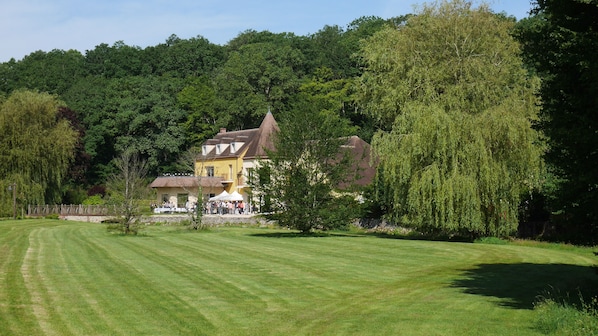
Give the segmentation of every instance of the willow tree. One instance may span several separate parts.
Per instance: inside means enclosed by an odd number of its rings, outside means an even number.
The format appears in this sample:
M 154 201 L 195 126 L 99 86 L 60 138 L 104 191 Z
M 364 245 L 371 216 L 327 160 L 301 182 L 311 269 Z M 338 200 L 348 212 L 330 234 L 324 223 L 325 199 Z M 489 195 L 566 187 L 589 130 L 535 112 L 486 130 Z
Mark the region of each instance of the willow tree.
M 541 166 L 541 152 L 540 135 L 532 127 L 538 112 L 536 93 L 540 82 L 523 69 L 518 43 L 509 35 L 515 20 L 494 14 L 484 5 L 474 8 L 469 1 L 455 0 L 426 5 L 404 25 L 383 29 L 365 42 L 361 53 L 367 69 L 360 79 L 360 99 L 366 111 L 380 122 L 382 129 L 375 136 L 372 143 L 384 172 L 382 179 L 391 192 L 388 203 L 388 219 L 431 233 L 505 236 L 513 233 L 517 227 L 518 208 L 521 194 L 536 184 Z
M 57 117 L 58 109 L 61 104 L 54 95 L 30 91 L 20 90 L 12 93 L 0 106 L 0 184 L 4 193 L 7 185 L 16 184 L 17 196 L 19 204 L 34 204 L 59 202 L 60 196 L 60 187 L 67 172 L 68 166 L 74 155 L 74 150 L 77 140 L 77 133 L 73 130 L 68 121 Z M 2 204 L 7 202 L 3 196 Z

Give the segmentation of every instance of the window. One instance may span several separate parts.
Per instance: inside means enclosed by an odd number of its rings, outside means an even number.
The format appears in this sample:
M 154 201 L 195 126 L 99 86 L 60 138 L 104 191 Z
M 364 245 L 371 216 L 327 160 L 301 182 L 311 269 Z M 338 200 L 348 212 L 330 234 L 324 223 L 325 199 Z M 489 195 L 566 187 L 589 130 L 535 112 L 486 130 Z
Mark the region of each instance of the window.
M 221 154 L 221 145 L 219 144 L 217 145 L 216 146 L 216 153 L 217 155 Z
M 251 184 L 255 181 L 253 181 L 254 177 L 254 169 L 252 168 L 247 168 L 246 170 L 247 184 Z
M 229 165 L 229 180 L 233 180 L 234 179 L 233 174 L 233 170 L 232 165 Z
M 214 167 L 212 166 L 207 166 L 206 169 L 206 176 L 213 177 L 214 175 Z

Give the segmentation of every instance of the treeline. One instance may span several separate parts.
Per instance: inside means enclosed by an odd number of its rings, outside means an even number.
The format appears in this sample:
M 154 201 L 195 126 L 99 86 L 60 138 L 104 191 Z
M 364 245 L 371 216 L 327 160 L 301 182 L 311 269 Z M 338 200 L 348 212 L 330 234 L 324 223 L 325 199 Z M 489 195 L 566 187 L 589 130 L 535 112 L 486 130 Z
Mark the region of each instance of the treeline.
M 69 184 L 63 189 L 63 203 L 78 203 L 87 195 L 102 190 L 107 176 L 114 172 L 113 159 L 126 148 L 135 150 L 147 161 L 152 175 L 176 171 L 175 163 L 181 153 L 211 137 L 221 128 L 232 130 L 256 127 L 269 109 L 280 119 L 299 93 L 305 91 L 329 101 L 331 112 L 340 114 L 357 126 L 359 134 L 366 139 L 370 138 L 375 127 L 359 110 L 354 102 L 351 81 L 361 73 L 357 55 L 360 42 L 386 25 L 398 25 L 407 17 L 386 20 L 376 17 L 361 17 L 345 27 L 327 26 L 309 36 L 249 30 L 241 33 L 224 46 L 214 44 L 202 37 L 182 39 L 172 34 L 164 43 L 144 48 L 117 42 L 113 45 L 101 44 L 83 54 L 75 50 L 36 51 L 17 61 L 13 59 L 0 65 L 0 94 L 6 97 L 15 90 L 27 89 L 56 95 L 67 107 L 61 116 L 68 119 L 80 134 L 78 151 L 68 174 Z

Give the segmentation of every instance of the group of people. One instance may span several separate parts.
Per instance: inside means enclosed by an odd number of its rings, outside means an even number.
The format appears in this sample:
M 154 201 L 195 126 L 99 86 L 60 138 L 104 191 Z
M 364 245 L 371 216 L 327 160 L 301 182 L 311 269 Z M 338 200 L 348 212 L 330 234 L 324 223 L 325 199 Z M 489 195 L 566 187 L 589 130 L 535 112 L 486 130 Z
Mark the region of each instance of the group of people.
M 205 204 L 204 213 L 207 214 L 217 214 L 221 215 L 226 214 L 245 214 L 247 210 L 244 201 L 210 201 Z
M 248 214 L 253 211 L 242 201 L 209 201 L 204 204 L 204 214 L 222 215 L 229 214 Z M 160 206 L 156 204 L 151 204 L 152 211 L 156 213 L 167 213 L 185 211 L 194 211 L 198 203 L 192 202 L 186 202 L 185 207 L 183 208 L 176 207 L 176 205 L 166 201 Z M 254 208 L 253 212 L 255 212 Z

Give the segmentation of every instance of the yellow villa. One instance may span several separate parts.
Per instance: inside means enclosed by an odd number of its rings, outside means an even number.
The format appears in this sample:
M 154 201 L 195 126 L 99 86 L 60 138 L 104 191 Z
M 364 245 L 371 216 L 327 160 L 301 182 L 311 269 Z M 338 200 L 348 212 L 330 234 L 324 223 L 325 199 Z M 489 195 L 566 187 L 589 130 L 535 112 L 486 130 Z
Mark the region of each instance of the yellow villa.
M 206 203 L 209 199 L 221 194 L 224 190 L 228 195 L 234 195 L 239 198 L 233 199 L 238 201 L 242 200 L 250 209 L 252 201 L 249 197 L 248 191 L 249 187 L 248 182 L 259 158 L 268 158 L 265 149 L 272 149 L 271 134 L 278 130 L 278 126 L 271 112 L 267 112 L 259 128 L 235 131 L 229 131 L 223 129 L 211 139 L 207 140 L 202 146 L 202 153 L 195 160 L 195 176 L 181 176 L 171 175 L 158 177 L 152 182 L 151 187 L 157 190 L 159 206 L 166 206 L 183 211 L 186 204 Z M 202 190 L 202 200 L 197 201 L 198 187 L 201 183 Z
M 189 176 L 166 175 L 156 178 L 151 185 L 157 192 L 157 204 L 155 212 L 183 212 L 197 204 L 205 209 L 208 202 L 218 196 L 223 200 L 235 201 L 244 203 L 244 212 L 250 212 L 258 208 L 261 200 L 251 198 L 249 181 L 252 177 L 260 159 L 267 159 L 267 150 L 273 150 L 272 134 L 278 130 L 278 125 L 271 112 L 268 112 L 258 128 L 238 131 L 228 131 L 224 129 L 203 144 L 201 154 L 195 159 L 195 176 Z M 354 183 L 361 186 L 371 183 L 375 174 L 375 169 L 370 163 L 370 145 L 357 136 L 347 137 L 347 142 L 343 147 L 350 149 L 355 160 L 353 171 L 349 173 L 360 176 Z M 197 196 L 201 184 L 201 200 Z M 350 186 L 340 185 L 339 189 L 344 189 Z

